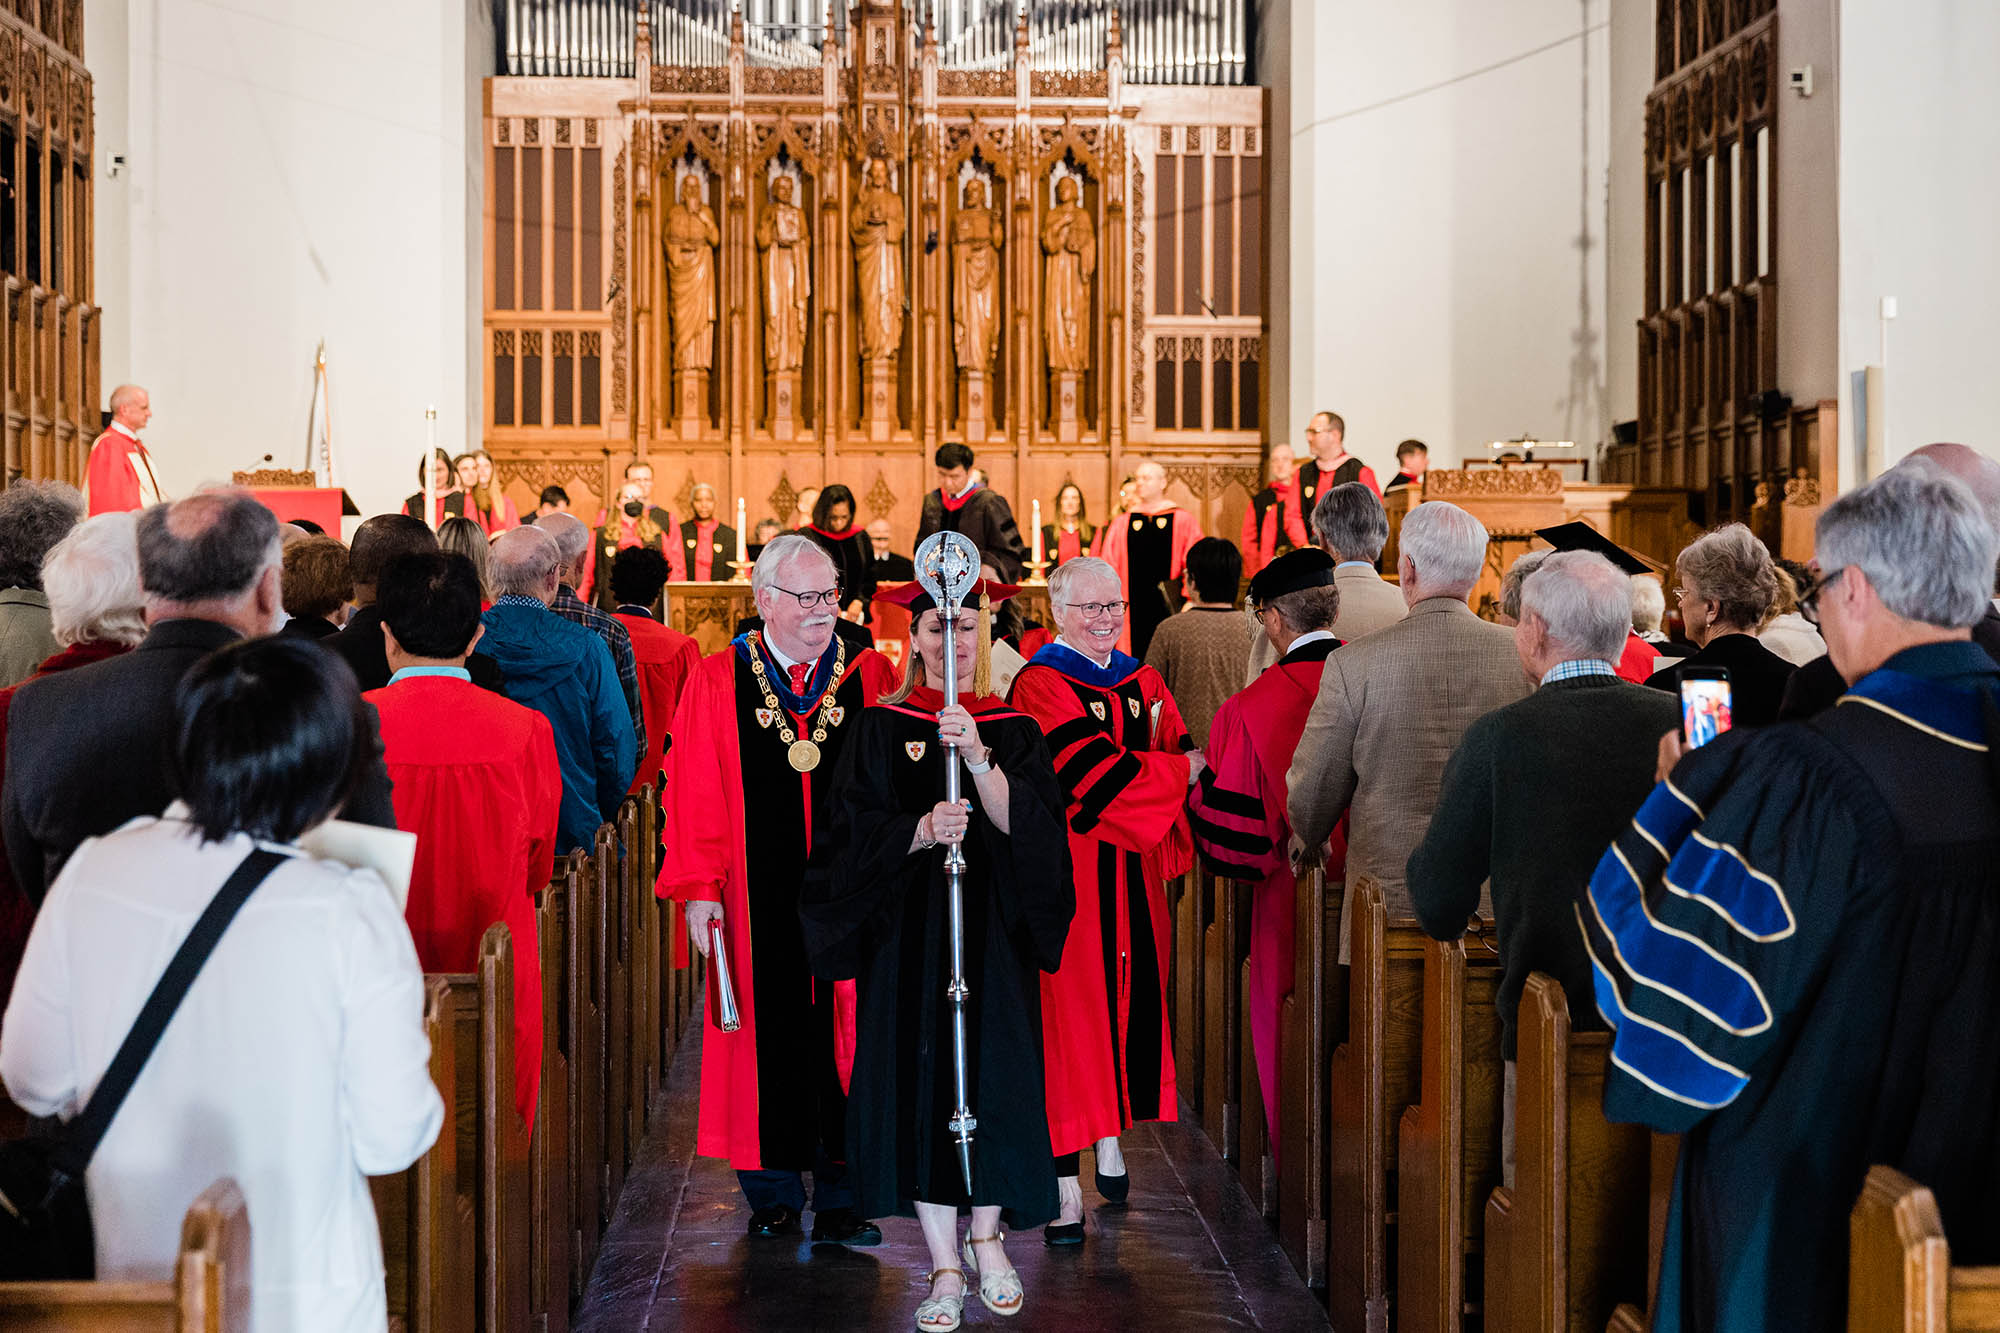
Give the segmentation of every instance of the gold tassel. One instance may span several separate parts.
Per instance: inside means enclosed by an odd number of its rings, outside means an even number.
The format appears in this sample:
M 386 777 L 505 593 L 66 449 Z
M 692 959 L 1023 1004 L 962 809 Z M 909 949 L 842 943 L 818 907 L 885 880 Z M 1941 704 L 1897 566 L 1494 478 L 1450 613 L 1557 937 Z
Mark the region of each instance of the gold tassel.
M 992 687 L 991 642 L 992 620 L 991 602 L 988 595 L 982 592 L 979 602 L 977 645 L 973 682 L 973 692 L 976 697 L 990 694 Z

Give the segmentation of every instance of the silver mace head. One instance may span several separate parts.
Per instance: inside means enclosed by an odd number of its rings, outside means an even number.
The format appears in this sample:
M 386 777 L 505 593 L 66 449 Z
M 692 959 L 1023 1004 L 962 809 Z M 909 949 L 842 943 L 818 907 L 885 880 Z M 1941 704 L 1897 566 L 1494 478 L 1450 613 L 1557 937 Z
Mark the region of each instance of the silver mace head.
M 914 560 L 917 581 L 946 614 L 962 605 L 966 596 L 977 581 L 979 566 L 979 553 L 975 544 L 959 532 L 941 531 L 926 539 L 917 549 Z

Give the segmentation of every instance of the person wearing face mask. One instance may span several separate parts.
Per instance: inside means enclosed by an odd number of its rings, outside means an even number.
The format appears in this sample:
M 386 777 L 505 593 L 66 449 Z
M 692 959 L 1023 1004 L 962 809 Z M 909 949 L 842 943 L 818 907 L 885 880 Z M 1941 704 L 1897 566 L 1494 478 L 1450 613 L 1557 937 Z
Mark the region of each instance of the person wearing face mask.
M 643 546 L 658 551 L 668 560 L 671 582 L 679 582 L 688 578 L 681 529 L 671 512 L 651 503 L 654 475 L 651 464 L 641 459 L 627 463 L 613 510 L 604 515 L 589 550 L 581 587 L 600 610 L 613 611 L 617 604 L 610 577 L 611 566 L 620 550 Z
M 227 642 L 273 634 L 281 613 L 281 545 L 275 515 L 245 492 L 216 491 L 143 510 L 138 519 L 138 551 L 148 633 L 131 653 L 23 684 L 9 709 L 5 786 L 0 798 L 0 835 L 17 886 L 35 906 L 82 839 L 104 835 L 136 816 L 159 814 L 173 797 L 169 760 L 178 684 L 194 663 Z M 340 817 L 387 828 L 396 827 L 374 709 L 367 708 L 369 765 Z
M 1068 560 L 1049 577 L 1049 598 L 1060 635 L 1015 676 L 1010 704 L 1035 719 L 1045 733 L 1064 799 L 1076 910 L 1059 969 L 1041 982 L 1049 1128 L 1059 1181 L 1060 1214 L 1044 1231 L 1050 1245 L 1081 1244 L 1084 1236 L 1079 1150 L 1093 1145 L 1097 1192 L 1108 1203 L 1124 1202 L 1129 1186 L 1118 1136 L 1134 1122 L 1177 1118 L 1177 1082 L 1165 1007 L 1170 923 L 1163 885 L 1192 866 L 1193 848 L 1184 806 L 1188 791 L 1205 767 L 1158 672 L 1118 650 L 1128 612 L 1118 572 L 1100 558 Z
M 950 1329 L 972 1290 L 997 1314 L 1012 1315 L 1024 1306 L 1023 1283 L 1006 1256 L 999 1219 L 1006 1208 L 1019 1228 L 1053 1218 L 1059 1204 L 1041 1078 L 1040 976 L 1058 967 L 1075 903 L 1068 882 L 1063 799 L 1038 725 L 1005 705 L 992 688 L 989 638 L 981 623 L 1016 589 L 981 579 L 969 592 L 954 625 L 958 702 L 948 706 L 941 691 L 947 647 L 945 620 L 929 594 L 913 581 L 883 596 L 912 613 L 910 656 L 901 687 L 862 713 L 842 761 L 830 823 L 800 899 L 807 951 L 818 976 L 857 981 L 857 1011 L 847 1155 L 863 1215 L 915 1212 L 929 1249 L 931 1292 L 916 1313 L 919 1329 Z M 968 1193 L 947 1125 L 955 1111 L 945 857 L 952 844 L 962 848 L 969 1105 L 977 1119 Z M 948 741 L 966 766 L 961 803 L 944 803 Z M 971 1224 L 962 1246 L 955 1225 L 960 1208 L 971 1210 Z

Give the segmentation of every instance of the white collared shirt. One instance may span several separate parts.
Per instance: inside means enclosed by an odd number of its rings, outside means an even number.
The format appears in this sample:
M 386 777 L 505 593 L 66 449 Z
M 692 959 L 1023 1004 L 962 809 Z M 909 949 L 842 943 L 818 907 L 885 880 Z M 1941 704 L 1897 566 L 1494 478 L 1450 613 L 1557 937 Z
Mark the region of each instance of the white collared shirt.
M 1330 630 L 1320 629 L 1306 632 L 1297 637 L 1282 656 L 1288 656 L 1299 648 L 1318 641 L 1336 641 L 1336 637 Z
M 1362 560 L 1348 560 L 1337 562 L 1335 567 L 1336 571 L 1351 567 L 1362 569 L 1371 574 L 1376 573 L 1376 567 L 1373 562 Z
M 1108 667 L 1111 657 L 1109 653 L 1101 659 L 1072 642 L 1062 635 L 1058 635 L 1055 641 L 1084 657 L 1100 668 Z
M 140 442 L 140 438 L 137 433 L 132 430 L 121 422 L 113 420 L 109 429 L 119 432 L 135 442 Z

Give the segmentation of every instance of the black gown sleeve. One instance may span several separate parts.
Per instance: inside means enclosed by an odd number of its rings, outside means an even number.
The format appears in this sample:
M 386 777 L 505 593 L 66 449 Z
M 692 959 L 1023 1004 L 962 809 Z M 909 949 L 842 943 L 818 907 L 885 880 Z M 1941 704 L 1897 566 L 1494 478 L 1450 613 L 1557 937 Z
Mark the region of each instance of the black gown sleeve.
M 909 853 L 921 813 L 902 809 L 891 784 L 895 715 L 869 708 L 859 717 L 857 734 L 850 740 L 832 777 L 834 794 L 825 831 L 815 835 L 812 858 L 800 897 L 800 913 L 808 961 L 817 977 L 834 980 L 857 978 L 883 923 L 912 888 L 930 875 L 931 857 Z
M 1010 833 L 1002 834 L 988 819 L 977 820 L 977 832 L 991 861 L 991 882 L 1004 926 L 1021 956 L 1041 971 L 1052 973 L 1058 968 L 1075 906 L 1065 814 L 1066 807 L 1041 730 L 1032 720 L 1021 718 L 979 719 L 981 739 L 991 751 L 991 761 L 1008 776 Z

